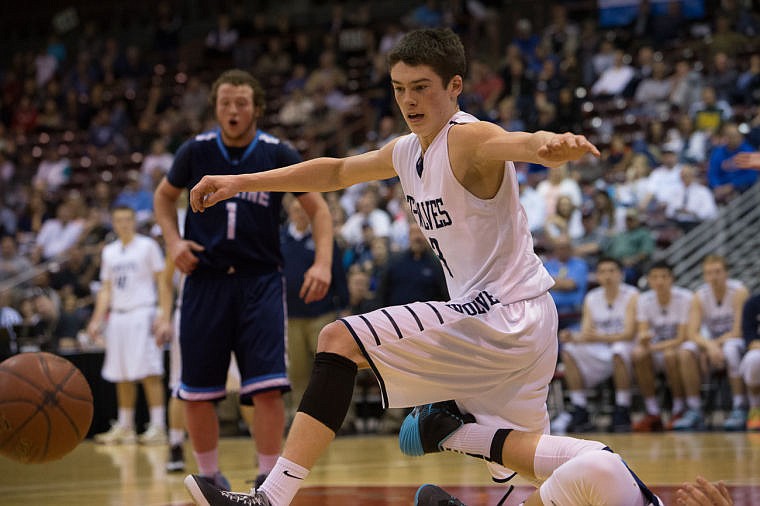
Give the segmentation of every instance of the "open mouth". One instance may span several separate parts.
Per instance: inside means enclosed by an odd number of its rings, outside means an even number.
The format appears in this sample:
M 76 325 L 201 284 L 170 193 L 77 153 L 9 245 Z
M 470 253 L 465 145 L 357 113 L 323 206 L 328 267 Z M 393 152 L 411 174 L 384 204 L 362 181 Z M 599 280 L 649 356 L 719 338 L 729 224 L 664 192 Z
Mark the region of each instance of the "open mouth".
M 424 114 L 418 113 L 410 113 L 412 114 L 408 114 L 407 117 L 410 121 L 415 122 L 421 120 L 424 116 Z
M 237 126 L 238 122 L 238 120 L 234 119 L 230 119 L 228 122 L 229 126 L 233 127 Z

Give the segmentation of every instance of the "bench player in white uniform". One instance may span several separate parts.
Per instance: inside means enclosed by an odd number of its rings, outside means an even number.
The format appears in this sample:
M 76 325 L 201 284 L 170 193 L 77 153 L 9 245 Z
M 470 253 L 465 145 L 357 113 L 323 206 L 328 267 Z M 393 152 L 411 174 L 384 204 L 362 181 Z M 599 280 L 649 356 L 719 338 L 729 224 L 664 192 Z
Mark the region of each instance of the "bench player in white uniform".
M 748 391 L 749 410 L 746 427 L 748 431 L 760 431 L 760 292 L 749 298 L 744 306 L 742 316 L 742 331 L 747 349 L 741 363 L 740 370 Z
M 693 294 L 690 290 L 673 285 L 674 280 L 671 266 L 662 260 L 653 264 L 649 268 L 647 278 L 649 290 L 640 295 L 637 306 L 637 340 L 633 355 L 634 370 L 641 394 L 644 400 L 646 415 L 633 425 L 634 432 L 650 432 L 663 430 L 661 411 L 656 397 L 655 384 L 655 372 L 664 372 L 672 394 L 673 403 L 670 421 L 674 422 L 685 412 L 685 395 L 678 363 L 678 352 L 686 340 L 690 306 Z
M 744 430 L 747 416 L 744 384 L 740 371 L 740 363 L 745 346 L 741 331 L 741 319 L 742 309 L 749 295 L 748 290 L 741 281 L 728 278 L 727 266 L 724 257 L 717 255 L 707 255 L 702 264 L 704 282 L 696 291 L 692 301 L 689 326 L 689 335 L 690 341 L 680 353 L 679 361 L 684 387 L 686 391 L 688 408 L 683 417 L 675 422 L 673 426 L 674 430 L 693 430 L 705 428 L 700 396 L 702 379 L 699 359 L 700 353 L 705 355 L 710 370 L 726 370 L 733 396 L 732 409 L 723 426 L 723 430 Z
M 388 55 L 396 101 L 412 133 L 392 141 L 379 150 L 343 159 L 321 158 L 270 171 L 232 176 L 205 176 L 191 191 L 192 210 L 199 212 L 242 191 L 331 191 L 361 182 L 399 176 L 410 207 L 442 265 L 453 300 L 449 302 L 417 302 L 341 319 L 326 326 L 320 334 L 312 375 L 278 462 L 262 485 L 250 495 L 221 491 L 194 474 L 186 478 L 185 484 L 198 505 L 289 505 L 317 460 L 335 436 L 349 408 L 357 367 L 370 367 L 376 375 L 386 407 L 426 405 L 411 418 L 411 425 L 419 428 L 418 441 L 401 445 L 408 454 L 415 448 L 424 453 L 445 449 L 486 457 L 496 478 L 511 469 L 540 484 L 563 462 L 586 451 L 602 452 L 604 444 L 541 434 L 548 429 L 546 398 L 556 362 L 557 313 L 548 291 L 554 283 L 535 254 L 524 211 L 520 204 L 513 160 L 533 161 L 553 166 L 599 151 L 582 136 L 567 134 L 507 132 L 492 123 L 482 122 L 458 110 L 457 99 L 462 90 L 465 61 L 462 43 L 450 29 L 410 31 Z M 639 487 L 615 492 L 631 496 L 629 504 L 644 505 L 656 500 Z M 458 408 L 468 414 L 467 423 Z
M 158 301 L 159 278 L 164 269 L 164 259 L 159 246 L 154 239 L 136 233 L 135 211 L 127 207 L 115 207 L 112 212 L 112 225 L 118 239 L 103 248 L 100 276 L 102 284 L 87 331 L 92 336 L 99 336 L 104 322 L 105 356 L 102 372 L 103 378 L 117 384 L 118 420 L 109 431 L 95 436 L 95 441 L 104 444 L 128 443 L 137 441 L 134 425 L 136 397 L 136 382 L 142 382 L 149 408 L 150 420 L 147 430 L 139 436 L 139 442 L 146 444 L 160 444 L 166 442 L 166 431 L 163 376 L 164 370 L 162 350 L 157 344 L 151 331 Z M 160 299 L 171 298 L 171 294 L 161 288 Z
M 624 432 L 630 430 L 631 381 L 632 375 L 631 356 L 634 344 L 636 309 L 638 288 L 623 283 L 622 267 L 616 259 L 601 258 L 597 264 L 596 275 L 599 286 L 589 291 L 584 299 L 580 332 L 567 331 L 560 334 L 562 344 L 562 360 L 565 367 L 565 379 L 572 407 L 571 415 L 561 414 L 552 422 L 552 431 L 556 433 L 589 431 L 594 429 L 587 408 L 586 389 L 595 387 L 612 376 L 615 388 L 615 408 L 611 424 L 611 431 Z

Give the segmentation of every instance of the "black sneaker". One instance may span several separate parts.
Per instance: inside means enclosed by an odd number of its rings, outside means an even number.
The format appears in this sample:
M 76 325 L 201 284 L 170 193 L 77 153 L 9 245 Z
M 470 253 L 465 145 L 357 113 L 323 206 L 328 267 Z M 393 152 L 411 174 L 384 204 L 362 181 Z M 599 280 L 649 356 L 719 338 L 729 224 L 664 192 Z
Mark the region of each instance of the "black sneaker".
M 462 414 L 453 400 L 415 407 L 405 418 L 399 432 L 399 445 L 402 453 L 411 456 L 421 456 L 425 454 L 443 451 L 441 444 L 465 423 L 475 423 L 475 417 L 470 414 Z
M 269 499 L 261 492 L 253 492 L 250 494 L 238 493 L 222 490 L 214 486 L 204 478 L 198 475 L 188 475 L 184 481 L 186 488 L 198 506 L 271 506 Z
M 426 484 L 417 489 L 414 505 L 417 506 L 466 506 L 465 504 L 436 485 Z
M 620 406 L 615 406 L 608 432 L 623 433 L 631 432 L 631 421 L 629 408 Z
M 573 404 L 572 414 L 572 418 L 567 427 L 567 433 L 581 433 L 594 431 L 595 427 L 590 420 L 589 414 L 586 408 L 574 405 Z
M 183 445 L 177 445 L 171 446 L 169 454 L 169 458 L 166 465 L 166 470 L 169 472 L 179 472 L 185 469 Z

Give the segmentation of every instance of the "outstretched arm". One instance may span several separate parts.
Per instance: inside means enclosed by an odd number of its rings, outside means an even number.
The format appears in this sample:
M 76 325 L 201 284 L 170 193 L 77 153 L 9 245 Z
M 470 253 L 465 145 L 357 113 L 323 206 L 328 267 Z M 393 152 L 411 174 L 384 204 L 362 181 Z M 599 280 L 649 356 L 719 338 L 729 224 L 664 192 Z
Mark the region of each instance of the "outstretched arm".
M 257 173 L 220 176 L 204 176 L 198 184 L 191 190 L 190 203 L 193 211 L 200 212 L 223 200 L 230 198 L 240 192 L 268 191 L 289 192 L 325 192 L 344 188 L 360 182 L 385 179 L 396 176 L 392 163 L 392 151 L 396 141 L 392 141 L 379 150 L 345 158 L 318 158 L 281 168 Z
M 462 125 L 452 129 L 452 135 L 457 135 L 464 146 L 472 146 L 474 159 L 478 163 L 497 160 L 504 161 L 508 160 L 543 164 L 547 166 L 558 166 L 570 161 L 577 160 L 589 152 L 595 156 L 600 156 L 598 149 L 582 135 L 567 133 L 560 134 L 543 131 L 533 133 L 521 132 L 509 132 L 494 124 L 486 122 L 477 122 Z
M 744 169 L 751 169 L 760 170 L 760 152 L 742 152 L 734 156 L 734 162 L 737 168 Z

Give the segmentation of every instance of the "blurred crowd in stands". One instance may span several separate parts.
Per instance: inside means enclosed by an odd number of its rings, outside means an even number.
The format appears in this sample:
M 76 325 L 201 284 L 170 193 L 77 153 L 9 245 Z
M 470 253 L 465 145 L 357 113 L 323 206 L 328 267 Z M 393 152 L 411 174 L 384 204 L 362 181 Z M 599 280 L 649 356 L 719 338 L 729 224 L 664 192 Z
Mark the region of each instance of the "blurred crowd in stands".
M 151 19 L 141 39 L 127 37 L 88 18 L 83 8 L 77 27 L 67 32 L 53 30 L 33 49 L 13 51 L 0 67 L 0 326 L 21 326 L 44 346 L 77 348 L 76 337 L 88 319 L 98 284 L 100 249 L 111 238 L 109 211 L 116 204 L 135 208 L 142 233 L 159 235 L 152 216 L 152 191 L 172 164 L 173 154 L 183 140 L 215 126 L 208 102 L 209 86 L 222 69 L 237 67 L 251 71 L 267 88 L 267 108 L 259 128 L 288 140 L 307 158 L 345 155 L 374 149 L 406 131 L 394 103 L 384 55 L 407 29 L 449 25 L 463 37 L 470 63 L 460 108 L 509 130 L 545 130 L 583 133 L 598 145 L 603 155 L 556 169 L 517 163 L 520 192 L 538 252 L 548 259 L 571 252 L 593 273 L 599 256 L 616 258 L 623 266 L 625 281 L 638 286 L 654 253 L 704 221 L 715 218 L 720 208 L 756 183 L 758 171 L 736 169 L 732 156 L 760 148 L 760 18 L 756 2 L 736 0 L 707 1 L 704 18 L 687 20 L 676 1 L 669 3 L 667 16 L 653 14 L 644 0 L 632 25 L 600 28 L 594 2 L 542 2 L 548 9 L 515 16 L 507 1 L 445 1 L 403 2 L 403 12 L 384 11 L 370 2 L 313 2 L 313 18 L 304 23 L 268 7 L 254 10 L 247 2 L 209 3 L 213 16 L 189 26 L 178 3 L 162 0 L 150 6 Z M 407 297 L 446 298 L 439 273 L 425 290 L 410 291 L 410 276 L 430 275 L 431 269 L 411 269 L 399 259 L 423 248 L 396 180 L 387 180 L 326 195 L 333 216 L 349 293 L 344 310 L 359 311 L 407 301 Z

